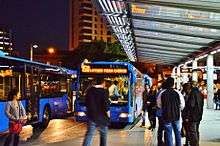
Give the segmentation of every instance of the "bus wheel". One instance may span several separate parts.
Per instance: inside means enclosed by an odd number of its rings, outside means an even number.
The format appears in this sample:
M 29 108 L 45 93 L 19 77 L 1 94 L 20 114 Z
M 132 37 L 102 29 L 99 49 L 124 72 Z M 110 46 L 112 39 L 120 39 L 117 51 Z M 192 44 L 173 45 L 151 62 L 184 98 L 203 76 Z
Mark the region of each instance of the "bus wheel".
M 51 115 L 50 108 L 47 106 L 46 106 L 43 113 L 43 117 L 42 121 L 41 126 L 43 129 L 46 129 L 50 121 Z

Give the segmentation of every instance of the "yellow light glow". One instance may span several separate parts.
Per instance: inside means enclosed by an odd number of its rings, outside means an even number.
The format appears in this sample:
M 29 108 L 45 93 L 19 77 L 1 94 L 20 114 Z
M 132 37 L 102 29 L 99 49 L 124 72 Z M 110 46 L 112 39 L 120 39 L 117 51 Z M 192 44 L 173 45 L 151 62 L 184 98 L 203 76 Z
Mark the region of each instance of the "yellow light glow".
M 7 76 L 12 76 L 12 70 L 1 70 L 0 72 L 0 76 L 4 77 Z
M 54 54 L 55 53 L 55 49 L 53 48 L 48 48 L 48 53 L 50 54 Z
M 141 8 L 136 5 L 132 5 L 132 13 L 145 14 L 145 10 L 146 11 L 144 8 Z

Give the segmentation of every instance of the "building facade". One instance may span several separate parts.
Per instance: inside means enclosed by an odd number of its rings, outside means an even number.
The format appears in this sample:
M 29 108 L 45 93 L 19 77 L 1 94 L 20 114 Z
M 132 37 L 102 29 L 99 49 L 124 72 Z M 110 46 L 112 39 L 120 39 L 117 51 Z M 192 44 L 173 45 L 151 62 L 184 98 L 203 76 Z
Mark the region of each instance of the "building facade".
M 71 8 L 70 14 L 71 12 L 70 29 L 70 42 L 69 46 L 70 50 L 74 50 L 75 49 L 82 43 L 89 43 L 93 41 L 104 40 L 102 41 L 109 42 L 115 42 L 115 39 L 108 30 L 105 23 L 102 18 L 97 12 L 91 1 L 92 0 L 72 0 L 71 3 L 70 10 Z
M 11 51 L 12 53 L 13 48 L 12 47 L 13 43 L 12 45 L 12 37 L 10 31 L 8 31 L 4 29 L 1 29 L 0 27 L 0 50 L 6 52 L 10 53 Z

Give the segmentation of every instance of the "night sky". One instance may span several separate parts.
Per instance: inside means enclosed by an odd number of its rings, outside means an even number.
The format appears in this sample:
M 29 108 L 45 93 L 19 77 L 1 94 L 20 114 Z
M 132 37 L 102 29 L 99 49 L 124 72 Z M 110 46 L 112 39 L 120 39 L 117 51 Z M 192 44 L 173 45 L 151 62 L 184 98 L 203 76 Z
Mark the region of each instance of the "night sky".
M 68 28 L 69 21 L 68 23 L 69 15 L 69 0 L 0 0 L 0 27 L 8 28 L 13 32 L 14 49 L 18 51 L 22 55 L 27 55 L 31 43 L 35 43 L 39 45 L 39 49 L 43 49 L 49 47 L 54 47 L 58 49 L 62 49 L 64 50 L 68 48 L 68 37 L 69 31 L 68 33 L 69 26 Z

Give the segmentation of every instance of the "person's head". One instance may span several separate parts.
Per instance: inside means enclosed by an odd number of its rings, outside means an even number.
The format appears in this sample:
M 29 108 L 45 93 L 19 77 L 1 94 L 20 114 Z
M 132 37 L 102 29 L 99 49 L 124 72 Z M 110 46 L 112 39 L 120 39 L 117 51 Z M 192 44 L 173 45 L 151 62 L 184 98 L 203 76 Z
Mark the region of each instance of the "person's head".
M 166 80 L 166 84 L 167 88 L 173 88 L 174 84 L 174 78 L 170 77 L 169 76 Z
M 197 87 L 198 85 L 198 83 L 196 81 L 192 81 L 191 83 L 192 87 Z
M 105 82 L 104 78 L 97 78 L 96 80 L 96 84 L 99 85 L 104 85 L 105 87 Z
M 116 85 L 118 85 L 118 81 L 116 79 L 113 83 Z
M 184 84 L 183 85 L 183 92 L 188 93 L 191 91 L 191 84 L 190 83 L 186 83 Z
M 165 80 L 161 85 L 161 89 L 167 89 L 167 86 Z
M 11 90 L 8 94 L 8 100 L 10 101 L 15 100 L 19 100 L 21 95 L 20 95 L 19 91 L 15 88 Z

